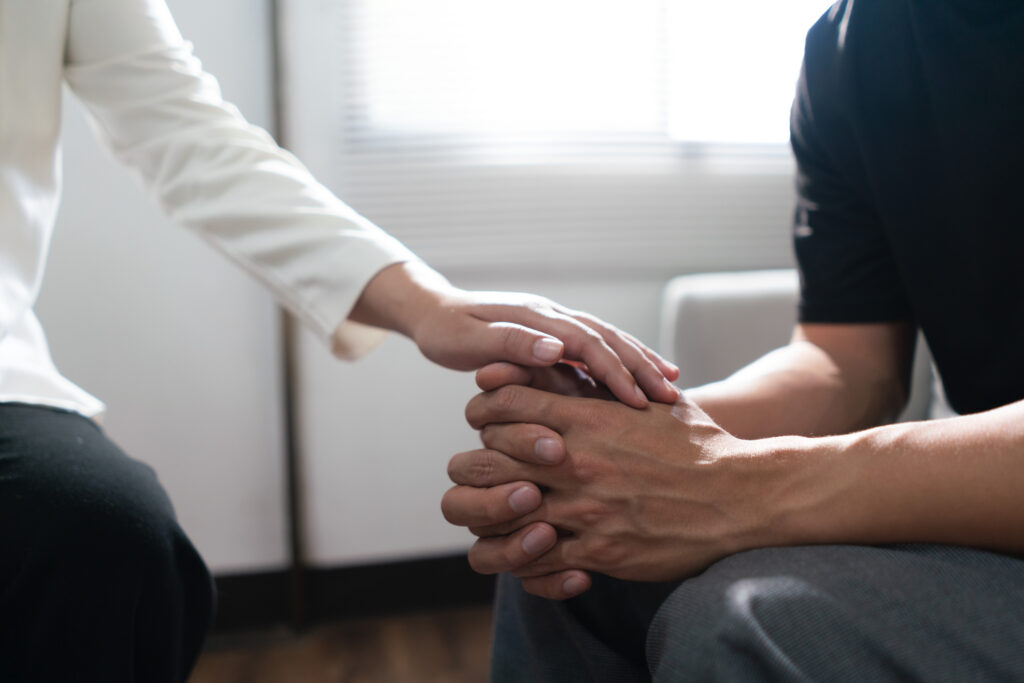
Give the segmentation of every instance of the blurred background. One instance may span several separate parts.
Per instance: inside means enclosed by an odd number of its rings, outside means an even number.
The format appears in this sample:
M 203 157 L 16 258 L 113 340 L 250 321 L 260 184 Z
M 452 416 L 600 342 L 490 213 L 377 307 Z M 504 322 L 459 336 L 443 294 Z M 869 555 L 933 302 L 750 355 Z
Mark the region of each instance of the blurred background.
M 704 2 L 677 0 L 167 0 L 185 37 L 247 119 L 270 130 L 346 202 L 400 238 L 461 287 L 531 291 L 591 312 L 657 346 L 662 289 L 681 273 L 790 267 L 789 229 L 794 197 L 787 119 L 807 30 L 830 3 L 820 0 Z M 470 537 L 445 523 L 439 509 L 448 457 L 478 444 L 461 415 L 474 390 L 472 377 L 428 365 L 408 341 L 394 337 L 357 365 L 338 362 L 313 337 L 282 316 L 267 293 L 185 230 L 168 223 L 132 181 L 96 144 L 78 105 L 68 96 L 65 117 L 65 195 L 46 284 L 37 308 L 62 372 L 109 404 L 105 428 L 129 453 L 155 466 L 187 530 L 219 579 L 222 606 L 208 656 L 194 680 L 479 680 L 486 668 L 491 580 L 471 574 L 463 558 Z M 368 669 L 359 652 L 415 642 L 423 652 L 388 672 Z M 314 672 L 290 663 L 271 677 L 271 660 L 314 651 L 331 661 Z M 125 343 L 110 346 L 110 329 Z

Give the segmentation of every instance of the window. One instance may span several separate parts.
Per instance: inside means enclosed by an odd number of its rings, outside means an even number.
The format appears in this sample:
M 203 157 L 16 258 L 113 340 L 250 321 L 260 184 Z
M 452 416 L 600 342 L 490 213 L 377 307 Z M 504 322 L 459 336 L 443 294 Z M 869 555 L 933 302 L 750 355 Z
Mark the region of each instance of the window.
M 664 12 L 659 1 L 610 2 L 598 0 L 358 0 L 352 4 L 357 31 L 373 38 L 353 41 L 352 60 L 361 66 L 356 84 L 366 125 L 378 130 L 410 134 L 441 133 L 511 135 L 534 133 L 569 135 L 615 131 L 654 132 L 662 128 L 662 73 L 664 69 Z
M 788 0 L 784 3 L 673 0 L 352 0 L 350 63 L 356 66 L 351 83 L 356 96 L 352 117 L 370 131 L 406 136 L 440 134 L 513 136 L 527 134 L 575 137 L 588 134 L 668 134 L 677 140 L 725 143 L 785 143 L 788 138 L 788 109 L 802 54 L 804 32 L 826 6 L 821 0 Z
M 671 53 L 670 84 L 670 134 L 677 140 L 716 143 L 785 145 L 789 138 L 789 111 L 802 58 L 805 33 L 830 4 L 819 0 L 787 0 L 781 3 L 749 1 L 703 2 L 696 0 L 674 0 L 670 17 Z
M 687 268 L 784 265 L 790 262 L 787 234 L 793 194 L 788 146 L 788 116 L 806 31 L 829 4 L 821 0 L 704 2 L 681 0 L 283 0 L 289 140 L 303 159 L 319 159 L 314 168 L 351 204 L 445 269 L 500 258 L 517 267 L 563 265 L 566 259 L 600 268 L 626 263 L 673 272 Z

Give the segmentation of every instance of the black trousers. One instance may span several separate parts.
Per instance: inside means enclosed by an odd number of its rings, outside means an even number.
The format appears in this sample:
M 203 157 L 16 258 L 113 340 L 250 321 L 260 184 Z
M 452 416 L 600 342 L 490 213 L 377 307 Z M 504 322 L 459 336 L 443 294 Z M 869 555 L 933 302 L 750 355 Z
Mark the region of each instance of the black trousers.
M 213 585 L 207 568 L 176 521 L 174 511 L 153 470 L 121 452 L 92 421 L 78 415 L 42 407 L 0 404 L 0 682 L 41 682 L 166 683 L 185 681 L 195 662 L 212 616 Z

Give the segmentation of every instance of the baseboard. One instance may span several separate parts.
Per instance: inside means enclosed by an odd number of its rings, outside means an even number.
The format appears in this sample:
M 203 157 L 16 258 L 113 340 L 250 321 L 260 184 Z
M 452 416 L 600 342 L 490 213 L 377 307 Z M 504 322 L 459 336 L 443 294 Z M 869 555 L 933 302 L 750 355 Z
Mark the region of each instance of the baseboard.
M 289 570 L 259 573 L 219 575 L 215 577 L 218 591 L 218 609 L 213 629 L 216 634 L 272 628 L 291 623 L 298 612 L 307 623 L 338 619 L 384 615 L 438 608 L 489 603 L 493 596 L 494 578 L 478 575 L 470 569 L 464 555 L 442 557 L 390 563 L 323 569 L 306 569 L 301 573 L 303 604 L 298 611 L 292 603 L 295 577 Z
M 289 623 L 291 612 L 289 598 L 290 574 L 288 570 L 269 572 L 215 575 L 217 594 L 217 607 L 212 631 L 216 633 L 268 629 Z

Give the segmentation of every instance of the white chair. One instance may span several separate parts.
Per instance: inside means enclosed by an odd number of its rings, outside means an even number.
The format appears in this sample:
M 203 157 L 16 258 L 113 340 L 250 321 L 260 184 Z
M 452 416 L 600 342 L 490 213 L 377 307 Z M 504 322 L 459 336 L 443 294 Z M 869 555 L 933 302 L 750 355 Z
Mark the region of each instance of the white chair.
M 680 368 L 679 386 L 686 388 L 722 379 L 769 351 L 788 343 L 796 318 L 796 307 L 799 285 L 796 270 L 754 271 L 711 273 L 679 276 L 668 283 L 663 295 L 660 338 L 661 351 Z M 939 411 L 932 408 L 931 358 L 923 338 L 919 338 L 916 349 L 910 400 L 899 420 L 904 421 L 924 419 Z

